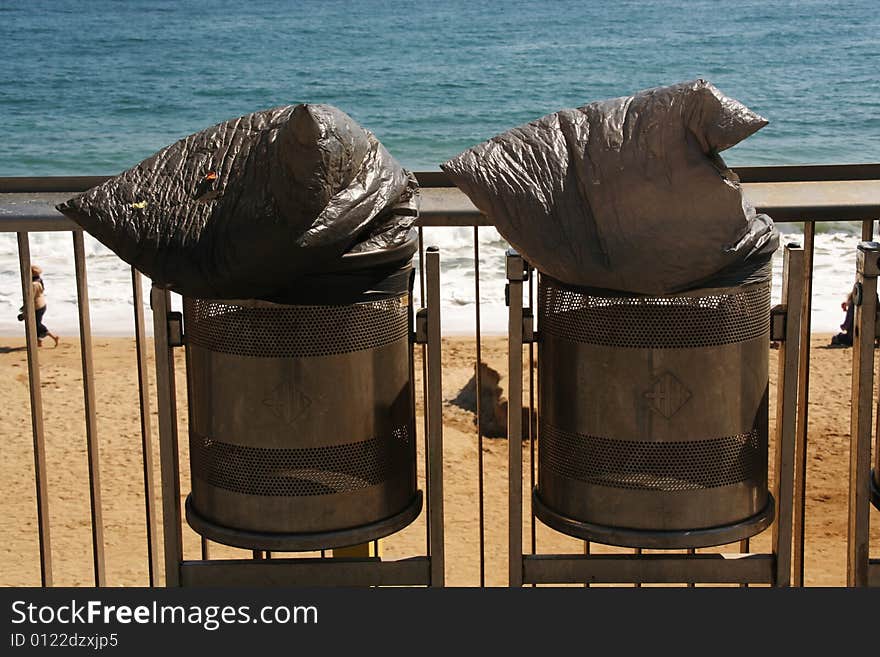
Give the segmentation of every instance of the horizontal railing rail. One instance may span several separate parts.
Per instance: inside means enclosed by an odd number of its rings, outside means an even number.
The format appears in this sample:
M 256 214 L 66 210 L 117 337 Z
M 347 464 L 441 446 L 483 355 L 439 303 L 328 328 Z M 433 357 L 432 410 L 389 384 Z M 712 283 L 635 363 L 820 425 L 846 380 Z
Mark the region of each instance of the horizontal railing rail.
M 816 222 L 833 221 L 861 221 L 861 240 L 873 239 L 874 220 L 880 218 L 880 163 L 863 164 L 735 167 L 747 197 L 759 211 L 767 212 L 778 223 L 803 223 L 804 294 L 799 300 L 804 320 L 801 327 L 798 383 L 794 569 L 793 584 L 803 584 L 804 511 L 807 435 L 809 420 L 810 327 Z M 100 468 L 95 409 L 95 399 L 85 255 L 79 226 L 59 213 L 54 206 L 71 195 L 106 181 L 110 176 L 69 176 L 61 177 L 0 177 L 0 232 L 18 233 L 19 259 L 24 305 L 31 304 L 29 232 L 72 231 L 77 285 L 90 489 L 93 571 L 96 585 L 108 584 L 103 563 Z M 421 187 L 420 234 L 420 256 L 424 248 L 423 227 L 473 227 L 473 241 L 476 389 L 481 390 L 480 227 L 493 225 L 441 171 L 416 172 Z M 144 510 L 147 533 L 148 584 L 158 583 L 157 503 L 154 497 L 149 382 L 146 360 L 146 338 L 140 274 L 132 268 L 132 297 L 134 302 L 144 496 Z M 36 491 L 42 584 L 52 585 L 52 555 L 48 506 L 51 502 L 47 486 L 39 362 L 33 322 L 25 322 L 27 344 Z M 483 435 L 479 398 L 477 394 L 476 423 L 479 512 L 480 585 L 485 583 L 485 545 Z M 534 413 L 534 346 L 529 344 L 529 408 Z M 535 440 L 529 420 L 531 484 L 535 485 Z M 536 553 L 535 518 L 531 518 L 531 551 Z M 528 307 L 533 306 L 533 292 L 529 284 Z
M 775 221 L 782 223 L 813 221 L 848 221 L 880 218 L 880 164 L 843 164 L 838 165 L 765 166 L 733 168 L 743 183 L 745 193 L 757 210 L 770 214 Z M 27 195 L 30 202 L 18 205 L 18 213 L 0 212 L 0 231 L 39 230 L 76 230 L 78 226 L 53 209 L 54 203 L 62 201 L 49 195 L 82 192 L 107 180 L 111 176 L 69 176 L 65 177 L 0 177 L 0 206 L 13 200 L 5 194 Z M 465 195 L 458 190 L 443 171 L 415 172 L 421 187 L 421 206 L 419 224 L 425 226 L 460 226 L 491 225 L 490 220 L 477 209 Z M 32 221 L 35 228 L 25 228 Z
M 742 182 L 793 182 L 859 180 L 880 180 L 880 163 L 847 163 L 842 164 L 765 165 L 759 166 L 741 166 L 731 167 Z M 112 175 L 92 175 L 90 176 L 30 176 L 0 177 L 0 193 L 9 192 L 72 192 L 83 191 L 108 180 Z M 447 174 L 440 170 L 414 172 L 421 187 L 455 187 Z

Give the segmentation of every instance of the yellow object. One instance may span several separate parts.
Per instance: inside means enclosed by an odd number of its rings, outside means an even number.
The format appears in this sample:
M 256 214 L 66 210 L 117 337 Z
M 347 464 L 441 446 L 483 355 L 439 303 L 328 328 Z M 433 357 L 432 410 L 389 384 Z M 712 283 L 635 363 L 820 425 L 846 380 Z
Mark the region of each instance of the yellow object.
M 341 548 L 334 548 L 331 555 L 335 558 L 353 558 L 376 557 L 382 558 L 382 541 L 372 541 L 368 543 Z
M 134 209 L 143 209 L 147 207 L 148 203 L 147 201 L 141 201 L 139 202 L 132 203 L 131 202 L 130 207 Z

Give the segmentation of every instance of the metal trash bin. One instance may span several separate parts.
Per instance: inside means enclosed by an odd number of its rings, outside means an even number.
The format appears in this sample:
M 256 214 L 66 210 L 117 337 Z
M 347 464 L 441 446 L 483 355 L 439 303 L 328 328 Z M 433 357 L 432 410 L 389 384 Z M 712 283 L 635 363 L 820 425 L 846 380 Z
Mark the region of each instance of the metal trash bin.
M 688 548 L 724 544 L 754 535 L 768 526 L 774 516 L 773 500 L 768 491 L 768 352 L 770 321 L 770 281 L 651 297 L 572 287 L 541 274 L 538 298 L 539 332 L 539 397 L 538 482 L 533 498 L 535 513 L 544 523 L 566 534 L 606 544 L 653 548 Z
M 394 252 L 343 256 L 347 270 L 305 281 L 294 303 L 184 299 L 184 310 L 192 490 L 186 502 L 186 520 L 199 533 L 212 540 L 237 547 L 272 550 L 311 550 L 359 544 L 391 534 L 413 521 L 421 511 L 422 495 L 417 489 L 412 348 L 412 259 L 414 240 Z M 369 278 L 368 291 L 348 292 L 350 276 Z M 387 260 L 403 253 L 407 260 L 389 265 Z M 334 296 L 333 305 L 320 302 Z

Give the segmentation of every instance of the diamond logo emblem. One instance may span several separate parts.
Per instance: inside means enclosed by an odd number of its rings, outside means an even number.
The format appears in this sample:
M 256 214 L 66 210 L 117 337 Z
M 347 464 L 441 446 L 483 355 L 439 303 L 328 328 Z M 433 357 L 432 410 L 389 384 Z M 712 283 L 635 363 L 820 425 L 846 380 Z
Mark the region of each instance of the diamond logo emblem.
M 650 407 L 667 419 L 676 414 L 687 402 L 691 397 L 692 393 L 671 373 L 666 371 L 654 380 L 652 389 L 644 393 L 644 397 L 650 401 Z
M 299 390 L 292 388 L 289 383 L 285 382 L 273 390 L 267 398 L 263 400 L 263 404 L 267 406 L 274 415 L 289 424 L 294 422 L 308 411 L 312 404 L 312 400 Z

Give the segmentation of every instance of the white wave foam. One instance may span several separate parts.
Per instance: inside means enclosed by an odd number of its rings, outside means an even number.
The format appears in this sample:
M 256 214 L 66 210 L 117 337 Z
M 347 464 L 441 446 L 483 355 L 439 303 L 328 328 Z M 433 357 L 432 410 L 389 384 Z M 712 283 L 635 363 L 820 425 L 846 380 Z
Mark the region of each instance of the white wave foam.
M 859 238 L 857 224 L 822 225 L 816 236 L 812 323 L 812 332 L 836 332 L 844 318 L 839 305 L 853 285 L 856 251 Z M 476 321 L 473 228 L 425 228 L 423 243 L 440 247 L 441 267 L 442 327 L 445 334 L 473 334 Z M 96 240 L 85 236 L 92 330 L 95 335 L 133 335 L 134 327 L 130 268 Z M 79 329 L 76 308 L 76 291 L 71 234 L 67 232 L 31 233 L 30 244 L 32 261 L 43 267 L 49 307 L 44 322 L 50 329 L 63 335 L 76 335 Z M 480 299 L 481 328 L 484 334 L 505 334 L 507 324 L 504 297 L 504 256 L 507 244 L 492 227 L 480 227 L 479 232 Z M 0 235 L 0 335 L 21 335 L 24 326 L 15 319 L 22 302 L 16 234 L 4 233 Z M 773 302 L 778 304 L 781 288 L 782 249 L 774 257 Z M 801 242 L 803 237 L 793 226 L 783 225 L 782 244 L 791 241 Z M 148 305 L 149 280 L 144 282 L 144 297 Z M 152 328 L 147 314 L 147 329 Z M 180 307 L 175 294 L 174 306 Z

